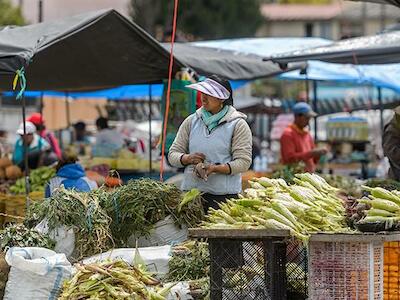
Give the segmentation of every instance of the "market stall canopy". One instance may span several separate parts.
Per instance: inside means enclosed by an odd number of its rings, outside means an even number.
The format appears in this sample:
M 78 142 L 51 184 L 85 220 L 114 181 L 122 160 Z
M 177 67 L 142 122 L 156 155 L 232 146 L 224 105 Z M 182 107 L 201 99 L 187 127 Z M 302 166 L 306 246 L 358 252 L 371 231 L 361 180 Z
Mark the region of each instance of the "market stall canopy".
M 293 80 L 311 80 L 324 81 L 347 82 L 357 84 L 370 84 L 379 87 L 388 88 L 400 93 L 400 79 L 398 75 L 400 72 L 400 64 L 370 65 L 337 64 L 318 61 L 308 61 L 306 71 L 302 70 L 302 71 L 297 70 L 288 72 L 280 75 L 279 78 Z
M 227 39 L 194 42 L 190 44 L 200 47 L 208 47 L 248 54 L 252 54 L 264 57 L 270 55 L 276 55 L 276 54 L 306 49 L 315 47 L 328 45 L 333 43 L 333 41 L 327 39 L 312 37 L 276 37 L 272 38 L 268 37 L 269 38 L 249 38 Z
M 15 72 L 24 66 L 28 85 L 29 90 L 61 90 L 66 91 L 93 90 L 131 84 L 156 83 L 168 78 L 169 52 L 141 28 L 124 17 L 114 10 L 102 10 L 53 21 L 20 27 L 7 27 L 0 31 L 0 73 L 4 79 L 0 83 L 0 90 L 10 90 Z M 212 51 L 200 50 L 188 45 L 177 45 L 174 68 L 174 72 L 189 66 L 202 75 L 213 73 L 224 76 L 233 80 L 246 80 L 275 75 L 280 72 L 279 68 L 271 62 L 265 65 L 259 63 L 261 57 L 252 57 L 229 52 L 212 55 Z
M 368 64 L 384 64 L 400 62 L 400 31 L 394 31 L 370 36 L 354 38 L 343 40 L 324 46 L 284 53 L 267 56 L 264 60 L 277 62 L 283 67 L 289 63 L 312 60 L 318 60 L 335 63 Z
M 381 103 L 380 103 L 377 89 L 371 85 L 356 86 L 344 83 L 330 83 L 320 82 L 317 91 L 318 98 L 316 110 L 319 116 L 342 112 L 349 112 L 361 110 L 387 109 L 391 109 L 399 105 L 400 101 L 400 95 L 393 90 L 385 89 L 381 89 Z M 297 103 L 297 99 L 282 99 L 282 110 L 290 113 L 293 105 Z M 313 91 L 311 91 L 310 98 L 313 98 Z
M 353 1 L 370 2 L 381 4 L 388 4 L 393 5 L 399 7 L 400 7 L 400 1 L 398 0 L 353 0 Z
M 213 74 L 221 75 L 231 80 L 250 80 L 269 77 L 277 75 L 283 72 L 278 65 L 268 61 L 267 64 L 263 65 L 261 56 L 234 51 L 225 50 L 209 47 L 201 47 L 187 43 L 176 43 L 174 46 L 174 55 L 182 62 L 191 67 L 200 74 L 206 76 Z M 300 64 L 290 66 L 291 69 L 296 69 L 302 66 Z M 170 44 L 162 44 L 168 52 L 170 48 Z
M 142 29 L 124 17 L 114 10 L 103 10 L 75 16 L 59 20 L 20 27 L 7 27 L 0 31 L 0 72 L 3 78 L 0 82 L 0 89 L 9 91 L 16 71 L 25 66 L 28 88 L 32 90 L 64 90 L 64 91 L 97 89 L 128 84 L 159 82 L 163 78 L 167 78 L 168 70 L 169 54 L 160 44 Z M 176 60 L 174 66 L 176 70 L 186 65 Z

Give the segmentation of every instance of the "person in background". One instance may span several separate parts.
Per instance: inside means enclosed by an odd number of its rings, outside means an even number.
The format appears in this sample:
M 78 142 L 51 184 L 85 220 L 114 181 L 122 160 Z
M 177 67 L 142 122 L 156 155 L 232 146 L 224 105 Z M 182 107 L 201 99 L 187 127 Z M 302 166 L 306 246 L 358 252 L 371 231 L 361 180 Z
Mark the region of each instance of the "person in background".
M 203 192 L 203 197 L 205 201 L 204 209 L 207 211 L 209 207 L 218 208 L 218 204 L 232 198 L 237 198 L 242 189 L 241 173 L 246 172 L 251 165 L 252 143 L 252 133 L 246 121 L 246 116 L 236 110 L 233 106 L 232 88 L 228 80 L 213 75 L 201 82 L 189 85 L 186 87 L 200 91 L 202 95 L 202 107 L 184 120 L 179 129 L 176 137 L 169 151 L 169 162 L 176 167 L 185 167 L 185 177 L 181 188 L 185 191 L 196 188 Z
M 27 120 L 28 121 L 34 124 L 36 128 L 38 134 L 47 141 L 51 148 L 53 153 L 57 156 L 57 159 L 61 159 L 62 152 L 58 141 L 53 132 L 48 131 L 46 130 L 45 121 L 41 113 L 35 113 L 28 117 Z
M 292 109 L 294 116 L 294 123 L 288 126 L 284 131 L 280 139 L 281 149 L 281 160 L 284 165 L 288 165 L 300 162 L 301 161 L 305 163 L 305 171 L 310 172 L 315 172 L 316 164 L 321 156 L 326 154 L 327 150 L 324 148 L 316 148 L 313 140 L 307 128 L 309 125 L 310 118 L 316 117 L 316 113 L 312 109 L 309 104 L 302 102 L 298 102 Z
M 384 156 L 388 159 L 390 167 L 388 173 L 389 178 L 395 180 L 400 181 L 400 105 L 394 109 L 394 115 L 390 122 L 384 127 L 384 131 L 382 139 L 382 143 Z
M 75 143 L 78 147 L 78 153 L 81 155 L 85 155 L 85 146 L 90 144 L 90 143 L 86 130 L 86 123 L 81 121 L 79 121 L 73 125 L 75 133 Z
M 77 163 L 78 158 L 74 155 L 63 153 L 61 159 L 58 163 L 56 167 L 57 172 L 55 177 L 50 180 L 46 187 L 45 192 L 45 198 L 51 197 L 54 191 L 61 186 L 67 189 L 72 189 L 79 192 L 88 192 L 97 188 L 97 184 L 93 181 L 86 177 L 85 171 L 81 165 Z
M 36 128 L 34 124 L 29 121 L 25 122 L 26 130 L 25 136 L 24 133 L 23 122 L 19 127 L 16 133 L 19 137 L 16 142 L 14 148 L 13 156 L 12 160 L 14 164 L 19 166 L 22 170 L 25 168 L 24 159 L 24 144 L 26 145 L 28 154 L 28 164 L 30 169 L 35 169 L 41 165 L 43 160 L 43 156 L 50 150 L 50 146 L 47 141 L 37 134 L 36 133 Z
M 122 149 L 125 144 L 124 138 L 123 138 L 122 134 L 115 130 L 110 128 L 108 124 L 108 118 L 101 117 L 96 120 L 96 125 L 98 131 L 96 135 L 96 140 L 95 144 L 93 148 L 93 156 L 104 157 L 110 157 L 114 155 L 118 151 Z
M 1 157 L 10 153 L 12 149 L 12 146 L 9 144 L 8 139 L 8 132 L 4 130 L 0 130 L 0 155 Z

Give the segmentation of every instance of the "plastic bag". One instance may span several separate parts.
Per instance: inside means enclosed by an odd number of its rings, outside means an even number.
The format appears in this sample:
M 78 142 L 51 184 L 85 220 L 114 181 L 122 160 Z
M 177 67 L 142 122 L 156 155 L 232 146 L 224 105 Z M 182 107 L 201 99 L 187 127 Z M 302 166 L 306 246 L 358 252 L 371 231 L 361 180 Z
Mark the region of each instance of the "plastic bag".
M 75 247 L 75 234 L 72 228 L 68 228 L 64 226 L 59 227 L 49 232 L 48 221 L 44 218 L 34 229 L 43 234 L 47 234 L 50 238 L 54 240 L 56 243 L 54 251 L 58 253 L 63 253 L 69 258 L 71 257 L 74 251 Z
M 16 247 L 12 247 L 7 251 L 5 259 L 11 267 L 6 287 L 4 300 L 24 300 L 28 299 L 43 300 L 56 300 L 61 290 L 63 281 L 70 278 L 72 268 L 70 263 L 64 254 L 58 254 L 51 250 L 43 248 L 31 247 L 24 248 Z
M 157 246 L 172 245 L 182 243 L 188 239 L 188 230 L 187 226 L 180 227 L 175 224 L 173 219 L 171 216 L 167 216 L 165 219 L 158 222 L 154 225 L 154 229 L 151 231 L 149 236 L 137 237 L 138 247 L 148 247 Z M 128 245 L 132 247 L 136 246 L 136 236 L 131 236 L 128 241 Z

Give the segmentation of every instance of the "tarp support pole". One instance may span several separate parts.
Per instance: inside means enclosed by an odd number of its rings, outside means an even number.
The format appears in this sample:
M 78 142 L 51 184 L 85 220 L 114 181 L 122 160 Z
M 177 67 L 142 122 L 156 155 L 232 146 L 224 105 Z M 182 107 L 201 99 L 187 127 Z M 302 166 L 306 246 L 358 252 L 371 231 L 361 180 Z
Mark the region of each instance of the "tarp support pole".
M 67 126 L 67 128 L 70 134 L 70 141 L 72 144 L 73 140 L 73 134 L 71 130 L 71 119 L 70 112 L 69 95 L 67 91 L 65 94 L 66 116 Z
M 24 163 L 25 186 L 26 202 L 26 208 L 29 208 L 30 202 L 29 195 L 30 191 L 29 174 L 28 152 L 28 145 L 26 144 L 24 139 L 22 138 L 23 145 Z M 22 113 L 23 131 L 25 137 L 26 135 L 26 100 L 24 95 L 22 93 Z
M 317 98 L 318 100 L 317 91 L 317 81 L 313 80 L 313 100 L 312 104 L 313 110 L 317 113 L 318 113 L 317 106 Z M 314 118 L 314 136 L 316 142 L 318 139 L 318 131 L 317 122 L 318 116 Z
M 149 123 L 149 174 L 151 177 L 152 171 L 152 86 L 153 85 L 149 84 L 149 117 L 148 115 Z
M 39 102 L 40 100 L 39 107 L 39 113 L 41 114 L 42 118 L 43 121 L 43 113 L 44 105 L 43 100 L 44 94 L 45 93 L 41 92 Z
M 378 93 L 379 110 L 380 112 L 380 121 L 381 133 L 383 136 L 384 129 L 384 125 L 383 112 L 383 108 L 382 93 L 382 89 L 381 87 L 377 87 Z

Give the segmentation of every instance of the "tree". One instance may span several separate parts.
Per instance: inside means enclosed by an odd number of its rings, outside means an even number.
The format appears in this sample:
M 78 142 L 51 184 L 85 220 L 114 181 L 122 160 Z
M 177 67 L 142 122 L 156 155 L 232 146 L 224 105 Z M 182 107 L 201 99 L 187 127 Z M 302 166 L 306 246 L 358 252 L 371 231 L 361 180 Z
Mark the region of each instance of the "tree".
M 260 13 L 260 0 L 232 0 L 228 1 L 214 0 L 180 0 L 178 10 L 178 28 L 185 33 L 193 35 L 197 38 L 207 39 L 226 38 L 253 36 L 262 21 Z M 166 29 L 170 28 L 172 23 L 173 7 L 173 0 L 131 0 L 131 13 L 133 20 L 153 35 L 156 33 L 157 26 Z
M 0 25 L 24 25 L 25 23 L 23 16 L 19 7 L 14 7 L 9 0 L 0 0 Z

